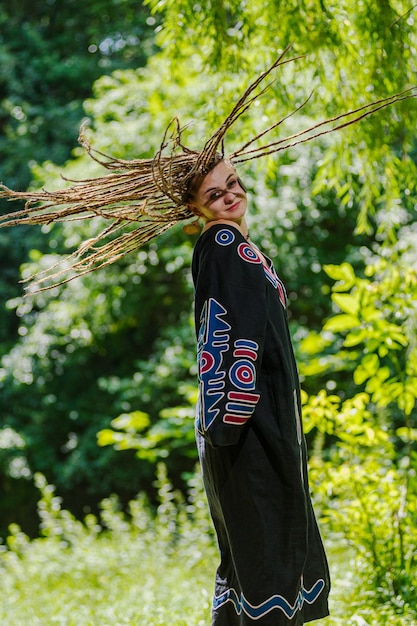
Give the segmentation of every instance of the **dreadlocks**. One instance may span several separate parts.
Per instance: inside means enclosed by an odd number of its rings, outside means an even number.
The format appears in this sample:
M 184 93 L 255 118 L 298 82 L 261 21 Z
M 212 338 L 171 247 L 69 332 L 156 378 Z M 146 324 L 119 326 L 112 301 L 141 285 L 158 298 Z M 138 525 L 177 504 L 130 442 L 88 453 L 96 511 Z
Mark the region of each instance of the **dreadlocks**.
M 130 252 L 139 248 L 177 223 L 195 217 L 187 205 L 198 182 L 222 159 L 227 158 L 235 164 L 260 158 L 346 127 L 383 108 L 400 101 L 417 95 L 413 88 L 323 121 L 290 136 L 264 143 L 262 142 L 287 119 L 301 109 L 305 102 L 288 116 L 277 121 L 236 150 L 225 156 L 225 137 L 231 127 L 273 83 L 264 84 L 265 79 L 278 67 L 295 61 L 301 57 L 286 58 L 290 45 L 280 55 L 273 64 L 250 84 L 222 123 L 199 151 L 189 150 L 182 142 L 182 128 L 178 119 L 174 118 L 168 126 L 156 155 L 150 159 L 120 160 L 94 149 L 86 137 L 84 125 L 80 130 L 79 141 L 91 158 L 106 168 L 111 173 L 100 177 L 78 181 L 63 178 L 73 185 L 53 192 L 42 189 L 37 191 L 19 192 L 0 184 L 0 198 L 25 201 L 24 209 L 0 216 L 0 228 L 20 224 L 47 224 L 71 220 L 89 220 L 94 217 L 101 217 L 105 226 L 97 235 L 80 244 L 77 250 L 64 260 L 65 269 L 59 264 L 36 276 L 34 285 L 43 285 L 40 290 L 63 284 L 73 278 L 107 266 Z

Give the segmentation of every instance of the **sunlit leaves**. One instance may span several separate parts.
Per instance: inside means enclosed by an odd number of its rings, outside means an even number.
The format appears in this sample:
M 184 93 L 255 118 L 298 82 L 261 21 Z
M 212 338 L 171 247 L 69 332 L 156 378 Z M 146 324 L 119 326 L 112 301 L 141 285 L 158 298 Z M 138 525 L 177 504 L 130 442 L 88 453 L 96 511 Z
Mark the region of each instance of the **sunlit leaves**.
M 329 395 L 322 389 L 317 395 L 309 397 L 305 392 L 302 392 L 304 430 L 307 434 L 315 428 L 325 432 L 333 433 L 334 428 L 333 420 L 336 414 L 338 414 L 341 400 L 339 396 L 335 395 Z
M 350 315 L 354 316 L 359 314 L 360 307 L 360 303 L 359 299 L 357 295 L 345 294 L 335 293 L 332 295 L 332 299 L 339 308 L 346 313 Z
M 113 445 L 117 450 L 135 449 L 138 457 L 154 463 L 159 459 L 165 458 L 179 450 L 182 455 L 194 457 L 194 426 L 195 404 L 197 400 L 197 389 L 189 385 L 182 385 L 180 390 L 186 402 L 183 406 L 176 406 L 163 409 L 160 413 L 160 419 L 153 423 L 148 415 L 139 410 L 119 416 L 111 421 L 112 429 L 103 429 L 97 435 L 98 445 L 102 446 Z
M 323 329 L 326 331 L 330 331 L 339 332 L 348 330 L 359 326 L 360 322 L 359 318 L 352 315 L 345 314 L 336 316 L 327 321 Z
M 307 433 L 316 434 L 316 447 L 327 436 L 333 442 L 327 463 L 316 458 L 312 463 L 312 480 L 323 497 L 322 504 L 327 522 L 351 541 L 357 551 L 362 579 L 372 585 L 377 601 L 392 602 L 399 610 L 412 600 L 416 582 L 413 565 L 415 540 L 415 481 L 417 457 L 415 449 L 415 428 L 417 389 L 417 371 L 416 336 L 417 318 L 416 265 L 411 265 L 398 252 L 406 249 L 404 242 L 396 242 L 394 247 L 380 247 L 381 256 L 363 270 L 364 277 L 355 272 L 351 265 L 328 266 L 324 269 L 335 282 L 332 295 L 335 314 L 325 322 L 326 337 L 333 334 L 334 352 L 330 351 L 328 342 L 319 342 L 314 338 L 304 340 L 308 352 L 307 363 L 300 368 L 306 373 L 311 369 L 336 376 L 342 358 L 347 366 L 349 350 L 355 355 L 350 364 L 354 386 L 337 389 L 337 395 L 321 391 L 315 396 L 303 396 Z M 319 363 L 326 365 L 319 371 Z
M 417 387 L 413 384 L 416 374 L 415 366 L 416 358 L 415 326 L 417 319 L 415 269 L 399 264 L 388 264 L 381 261 L 380 265 L 372 269 L 372 280 L 355 277 L 349 266 L 338 269 L 333 267 L 325 269 L 337 281 L 332 298 L 337 308 L 344 312 L 331 317 L 326 323 L 323 329 L 344 335 L 343 344 L 346 348 L 361 347 L 363 354 L 353 374 L 356 385 L 363 385 L 379 406 L 386 406 L 395 401 L 407 416 L 412 412 L 417 398 Z
M 97 514 L 84 514 L 80 522 L 71 512 L 63 507 L 56 489 L 39 473 L 35 478 L 40 494 L 38 505 L 41 520 L 39 537 L 32 540 L 15 524 L 10 527 L 1 550 L 2 598 L 0 605 L 0 621 L 5 624 L 28 624 L 35 621 L 45 624 L 64 622 L 85 626 L 92 624 L 142 624 L 148 626 L 205 625 L 210 614 L 211 594 L 209 590 L 216 561 L 216 547 L 200 474 L 192 475 L 188 482 L 185 497 L 173 488 L 164 466 L 159 465 L 153 477 L 156 495 L 153 507 L 141 493 L 131 499 L 124 511 L 119 499 L 115 495 L 101 501 Z
M 356 282 L 356 278 L 354 270 L 351 264 L 346 262 L 344 262 L 339 265 L 332 265 L 326 264 L 323 268 L 327 275 L 334 280 L 337 281 L 333 288 L 333 292 L 343 291 L 342 292 L 350 290 Z

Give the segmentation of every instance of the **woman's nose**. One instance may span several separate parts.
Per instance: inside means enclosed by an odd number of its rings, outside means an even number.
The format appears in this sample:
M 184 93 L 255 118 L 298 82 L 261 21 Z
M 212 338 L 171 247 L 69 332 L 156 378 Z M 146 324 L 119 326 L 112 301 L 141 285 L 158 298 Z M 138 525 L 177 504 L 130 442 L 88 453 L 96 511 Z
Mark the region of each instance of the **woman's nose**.
M 235 200 L 236 194 L 234 191 L 230 190 L 229 190 L 225 193 L 224 198 L 224 202 L 227 204 L 231 203 Z

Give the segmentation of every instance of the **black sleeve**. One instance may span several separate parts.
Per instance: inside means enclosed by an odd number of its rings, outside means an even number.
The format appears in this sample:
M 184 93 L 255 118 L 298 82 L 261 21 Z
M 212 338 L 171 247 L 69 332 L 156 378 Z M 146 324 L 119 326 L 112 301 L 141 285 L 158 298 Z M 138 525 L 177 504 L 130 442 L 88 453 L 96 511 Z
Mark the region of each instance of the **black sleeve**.
M 260 396 L 257 382 L 264 346 L 266 319 L 266 284 L 261 260 L 236 227 L 219 224 L 208 229 L 202 236 L 196 246 L 193 263 L 193 273 L 195 285 L 195 311 L 198 342 L 197 350 L 199 385 L 199 401 L 197 413 L 197 430 L 214 446 L 229 445 L 237 442 L 247 420 L 251 418 Z

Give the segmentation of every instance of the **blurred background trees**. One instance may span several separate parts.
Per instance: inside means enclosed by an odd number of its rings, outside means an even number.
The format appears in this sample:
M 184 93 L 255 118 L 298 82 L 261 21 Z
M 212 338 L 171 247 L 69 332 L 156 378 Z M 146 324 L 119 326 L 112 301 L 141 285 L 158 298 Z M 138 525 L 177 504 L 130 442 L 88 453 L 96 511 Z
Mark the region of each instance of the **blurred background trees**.
M 156 21 L 142 4 L 131 0 L 79 3 L 72 0 L 61 2 L 50 0 L 35 3 L 19 0 L 12 5 L 0 7 L 0 58 L 2 69 L 0 76 L 0 180 L 15 189 L 25 189 L 32 179 L 31 166 L 48 160 L 61 165 L 70 157 L 71 151 L 77 144 L 78 129 L 84 114 L 82 102 L 92 94 L 94 80 L 119 68 L 136 68 L 146 63 L 147 57 L 155 51 L 154 36 Z M 15 294 L 20 263 L 25 260 L 31 247 L 45 247 L 44 237 L 38 238 L 34 228 L 0 234 L 0 257 L 1 267 L 0 284 L 2 304 Z M 15 318 L 2 306 L 0 336 L 2 353 L 14 340 L 16 327 Z M 0 209 L 4 212 L 8 206 L 0 200 Z
M 66 0 L 0 10 L 0 52 L 5 70 L 0 80 L 2 157 L 0 178 L 12 187 L 63 185 L 60 173 L 73 180 L 103 173 L 76 145 L 78 126 L 88 116 L 93 147 L 122 158 L 148 157 L 154 153 L 171 118 L 176 114 L 187 127 L 184 142 L 196 149 L 225 116 L 238 94 L 291 42 L 291 55 L 303 57 L 279 70 L 276 82 L 229 134 L 226 149 L 233 150 L 258 131 L 290 113 L 312 95 L 304 107 L 277 130 L 277 137 L 292 134 L 312 123 L 411 87 L 415 76 L 417 10 L 403 2 L 318 2 L 213 0 L 199 5 L 189 0 L 144 2 L 101 0 L 85 5 Z M 250 236 L 272 256 L 289 292 L 291 325 L 305 393 L 305 422 L 312 454 L 312 475 L 323 517 L 353 540 L 360 528 L 372 527 L 359 546 L 372 557 L 369 576 L 382 572 L 389 562 L 398 564 L 386 588 L 404 596 L 400 573 L 412 567 L 412 555 L 404 539 L 416 523 L 411 503 L 416 466 L 417 325 L 416 148 L 415 136 L 416 102 L 408 99 L 340 132 L 241 167 L 251 198 Z M 151 494 L 156 462 L 163 459 L 176 486 L 182 486 L 194 468 L 193 415 L 196 377 L 190 266 L 193 242 L 178 228 L 113 266 L 48 292 L 24 298 L 17 279 L 49 265 L 94 232 L 94 225 L 67 225 L 0 230 L 1 254 L 0 476 L 3 507 L 2 532 L 11 520 L 35 533 L 33 473 L 40 470 L 57 488 L 67 507 L 80 517 L 113 491 L 125 502 L 141 490 Z M 376 484 L 365 481 L 370 474 L 379 484 L 390 524 L 374 529 Z M 335 515 L 341 507 L 359 524 L 354 528 Z M 365 543 L 374 535 L 379 543 Z M 368 509 L 362 502 L 369 493 Z
M 83 101 L 92 95 L 94 80 L 119 68 L 135 68 L 145 64 L 148 56 L 155 51 L 154 36 L 156 21 L 142 4 L 131 0 L 80 3 L 72 1 L 31 3 L 23 0 L 0 8 L 0 54 L 2 69 L 0 80 L 0 180 L 13 188 L 26 189 L 32 178 L 31 167 L 48 159 L 57 164 L 64 164 L 77 144 L 78 128 L 84 115 Z M 24 521 L 33 528 L 33 502 L 27 496 L 27 487 L 21 480 L 9 479 L 25 475 L 23 459 L 31 455 L 38 441 L 43 465 L 54 464 L 60 444 L 56 437 L 61 422 L 62 431 L 69 432 L 60 417 L 61 410 L 57 407 L 53 430 L 47 434 L 30 409 L 23 415 L 20 410 L 21 399 L 32 396 L 29 406 L 41 413 L 46 394 L 39 389 L 40 397 L 27 382 L 19 388 L 19 375 L 13 371 L 11 375 L 14 384 L 2 386 L 0 418 L 3 430 L 1 487 L 3 494 L 2 532 L 12 518 Z M 23 228 L 0 233 L 0 321 L 0 355 L 7 354 L 19 339 L 19 318 L 10 302 L 22 292 L 18 284 L 20 264 L 28 259 L 30 249 L 45 253 L 50 245 L 39 229 Z M 25 454 L 12 452 L 14 438 L 7 429 L 13 424 L 20 432 L 24 423 L 33 425 L 35 435 L 29 444 L 25 434 Z M 51 356 L 39 337 L 33 339 L 30 356 L 48 361 Z M 3 212 L 9 208 L 3 202 L 0 207 Z M 50 443 L 41 440 L 45 434 Z M 69 393 L 74 397 L 75 388 Z

